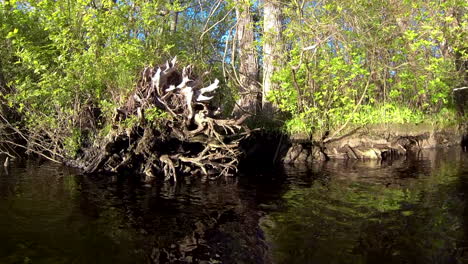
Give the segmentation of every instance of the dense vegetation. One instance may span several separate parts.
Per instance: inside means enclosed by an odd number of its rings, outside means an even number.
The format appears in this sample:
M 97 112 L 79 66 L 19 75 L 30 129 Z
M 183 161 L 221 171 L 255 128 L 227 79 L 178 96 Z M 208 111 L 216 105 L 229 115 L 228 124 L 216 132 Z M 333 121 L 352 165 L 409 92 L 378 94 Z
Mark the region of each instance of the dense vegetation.
M 349 126 L 376 123 L 437 122 L 444 124 L 456 121 L 451 89 L 467 85 L 467 2 L 462 0 L 427 1 L 387 0 L 364 1 L 360 0 L 283 1 L 213 0 L 198 1 L 180 0 L 135 0 L 131 1 L 101 0 L 54 1 L 50 0 L 0 0 L 0 92 L 2 123 L 8 121 L 33 145 L 37 141 L 53 156 L 73 156 L 83 142 L 98 135 L 105 135 L 113 124 L 112 116 L 116 108 L 122 105 L 138 81 L 139 72 L 147 65 L 156 65 L 176 56 L 181 64 L 192 64 L 199 74 L 209 71 L 205 82 L 220 78 L 222 92 L 217 101 L 226 115 L 248 112 L 266 119 L 280 120 L 283 129 L 291 133 L 302 132 L 308 133 L 335 132 Z M 166 118 L 163 114 L 156 112 L 149 119 Z

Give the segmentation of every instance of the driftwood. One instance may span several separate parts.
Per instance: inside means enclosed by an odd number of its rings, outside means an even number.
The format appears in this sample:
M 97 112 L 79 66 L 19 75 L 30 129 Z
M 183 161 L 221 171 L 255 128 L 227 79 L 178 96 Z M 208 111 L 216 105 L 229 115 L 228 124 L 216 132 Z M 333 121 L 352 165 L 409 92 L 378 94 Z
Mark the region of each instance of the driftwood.
M 231 175 L 237 171 L 240 152 L 238 147 L 240 141 L 249 135 L 249 130 L 241 124 L 248 116 L 243 116 L 236 120 L 218 118 L 219 112 L 211 103 L 214 93 L 218 87 L 220 81 L 216 80 L 211 84 L 204 86 L 202 79 L 195 75 L 191 66 L 184 67 L 180 72 L 176 66 L 176 59 L 158 67 L 147 67 L 142 71 L 140 80 L 134 91 L 129 97 L 126 104 L 115 111 L 114 122 L 121 125 L 126 119 L 133 118 L 138 120 L 138 124 L 130 128 L 123 129 L 117 124 L 111 133 L 97 145 L 87 150 L 85 155 L 77 162 L 87 174 L 100 171 L 117 172 L 129 171 L 139 173 L 144 176 L 145 181 L 152 181 L 158 175 L 164 175 L 165 179 L 177 181 L 178 175 L 196 174 L 205 175 L 213 178 Z M 159 109 L 168 113 L 169 117 L 150 123 L 146 117 L 148 109 Z

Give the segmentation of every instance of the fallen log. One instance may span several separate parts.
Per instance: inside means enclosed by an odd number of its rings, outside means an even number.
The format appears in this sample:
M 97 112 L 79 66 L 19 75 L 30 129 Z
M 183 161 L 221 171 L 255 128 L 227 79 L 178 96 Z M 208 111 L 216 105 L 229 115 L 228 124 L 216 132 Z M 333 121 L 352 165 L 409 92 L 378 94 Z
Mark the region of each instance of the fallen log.
M 99 140 L 92 149 L 86 151 L 87 155 L 80 158 L 80 167 L 84 168 L 85 173 L 106 172 L 120 173 L 124 171 L 130 171 L 143 176 L 145 182 L 151 182 L 160 174 L 167 180 L 177 181 L 178 177 L 185 175 L 205 175 L 211 178 L 233 175 L 237 170 L 240 155 L 239 142 L 249 136 L 250 132 L 242 123 L 249 116 L 243 116 L 237 120 L 219 118 L 217 109 L 212 103 L 213 96 L 219 86 L 219 80 L 205 86 L 202 79 L 194 74 L 192 65 L 185 67 L 180 71 L 176 65 L 176 58 L 158 67 L 146 67 L 143 71 L 135 89 L 128 99 L 126 104 L 115 110 L 113 129 L 106 138 Z M 148 112 L 155 110 L 166 112 L 167 118 L 156 120 L 147 119 Z M 130 127 L 122 128 L 125 120 L 137 120 L 136 124 Z

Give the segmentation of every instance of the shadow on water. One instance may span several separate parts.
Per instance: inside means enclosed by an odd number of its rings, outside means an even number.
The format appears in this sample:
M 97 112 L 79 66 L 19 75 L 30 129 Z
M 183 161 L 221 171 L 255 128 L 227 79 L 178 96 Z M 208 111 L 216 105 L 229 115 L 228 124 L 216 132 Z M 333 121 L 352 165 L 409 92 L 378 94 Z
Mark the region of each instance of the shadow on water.
M 185 180 L 176 185 L 165 183 L 148 188 L 125 179 L 82 176 L 67 168 L 48 163 L 38 163 L 28 162 L 14 165 L 9 172 L 0 174 L 0 263 L 199 263 L 203 261 L 207 263 L 264 263 L 267 247 L 263 239 L 262 231 L 258 225 L 259 213 L 253 210 L 254 203 L 241 198 L 246 191 L 240 187 L 235 177 L 215 182 L 201 180 L 197 178 Z
M 468 196 L 468 155 L 456 149 L 422 152 L 416 156 L 390 162 L 334 162 L 318 163 L 308 167 L 247 171 L 234 178 L 223 179 L 215 182 L 195 178 L 183 180 L 176 185 L 163 183 L 147 188 L 123 178 L 82 176 L 76 171 L 58 165 L 30 161 L 14 163 L 7 173 L 0 170 L 0 263 L 278 263 L 463 263 L 468 261 L 468 208 L 465 201 Z

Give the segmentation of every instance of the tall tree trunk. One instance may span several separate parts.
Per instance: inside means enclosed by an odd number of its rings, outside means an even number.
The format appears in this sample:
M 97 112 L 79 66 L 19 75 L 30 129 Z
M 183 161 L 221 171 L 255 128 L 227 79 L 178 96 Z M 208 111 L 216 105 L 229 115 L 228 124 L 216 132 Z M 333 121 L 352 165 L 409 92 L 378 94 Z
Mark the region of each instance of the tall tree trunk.
M 276 109 L 274 103 L 270 102 L 266 98 L 270 91 L 278 89 L 279 85 L 272 82 L 272 77 L 278 68 L 277 66 L 280 61 L 283 54 L 282 25 L 282 15 L 281 4 L 279 0 L 264 0 L 264 25 L 263 40 L 264 44 L 263 49 L 264 53 L 263 58 L 263 77 L 262 100 L 262 111 L 268 115 L 272 115 Z
M 239 116 L 247 112 L 247 113 L 256 114 L 260 107 L 261 95 L 259 84 L 257 53 L 254 41 L 254 32 L 253 19 L 249 2 L 248 0 L 235 0 L 237 4 L 236 11 L 237 20 L 236 33 L 239 49 L 239 77 L 240 85 L 239 90 L 240 98 L 236 103 L 233 114 Z
M 170 13 L 171 17 L 170 30 L 170 34 L 174 34 L 177 30 L 177 26 L 178 22 L 179 12 L 175 11 L 171 11 Z

